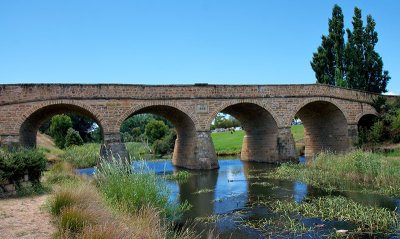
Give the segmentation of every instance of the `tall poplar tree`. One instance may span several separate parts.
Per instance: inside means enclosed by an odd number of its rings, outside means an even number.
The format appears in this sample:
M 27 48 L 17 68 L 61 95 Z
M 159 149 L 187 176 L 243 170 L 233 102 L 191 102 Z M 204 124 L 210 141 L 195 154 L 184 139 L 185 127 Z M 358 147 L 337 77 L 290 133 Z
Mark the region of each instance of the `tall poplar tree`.
M 343 15 L 342 10 L 338 5 L 335 5 L 332 11 L 332 18 L 328 20 L 329 24 L 329 31 L 327 36 L 322 35 L 322 42 L 320 47 L 318 47 L 317 52 L 313 54 L 313 58 L 311 62 L 311 65 L 315 73 L 318 83 L 331 84 L 331 85 L 346 86 L 344 79 L 344 50 L 345 46 L 344 41 L 344 19 Z
M 332 12 L 332 19 L 329 19 L 329 32 L 328 36 L 323 36 L 321 45 L 313 56 L 311 64 L 316 76 L 318 83 L 342 86 L 350 88 L 379 93 L 386 92 L 386 87 L 390 77 L 388 71 L 383 71 L 383 62 L 381 57 L 375 50 L 375 46 L 378 41 L 378 35 L 374 28 L 376 24 L 371 15 L 367 15 L 367 24 L 365 28 L 363 25 L 362 14 L 360 9 L 355 6 L 352 24 L 353 28 L 351 32 L 350 28 L 346 30 L 348 43 L 344 44 L 344 27 L 342 9 L 337 5 L 335 5 Z

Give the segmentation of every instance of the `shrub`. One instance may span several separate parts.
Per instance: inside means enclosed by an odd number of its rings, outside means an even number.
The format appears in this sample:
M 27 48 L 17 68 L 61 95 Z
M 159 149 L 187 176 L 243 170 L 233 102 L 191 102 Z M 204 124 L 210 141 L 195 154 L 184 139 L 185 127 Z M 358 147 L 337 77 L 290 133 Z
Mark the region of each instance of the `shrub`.
M 20 182 L 25 176 L 27 173 L 29 181 L 37 185 L 40 181 L 40 177 L 42 173 L 46 168 L 47 161 L 43 153 L 37 150 L 27 149 L 13 149 L 15 150 L 0 149 L 0 180 L 8 180 L 13 183 L 19 186 Z
M 49 131 L 51 135 L 54 139 L 56 146 L 62 149 L 65 145 L 65 138 L 67 134 L 68 129 L 72 127 L 72 121 L 70 117 L 66 115 L 62 114 L 63 115 L 56 115 L 52 117 L 50 125 L 50 129 Z
M 67 134 L 65 140 L 65 147 L 76 146 L 82 145 L 83 143 L 83 141 L 78 131 L 74 130 L 73 128 L 69 128 L 67 132 Z
M 382 121 L 376 121 L 371 128 L 371 138 L 374 143 L 378 143 L 382 142 L 384 134 L 384 125 Z

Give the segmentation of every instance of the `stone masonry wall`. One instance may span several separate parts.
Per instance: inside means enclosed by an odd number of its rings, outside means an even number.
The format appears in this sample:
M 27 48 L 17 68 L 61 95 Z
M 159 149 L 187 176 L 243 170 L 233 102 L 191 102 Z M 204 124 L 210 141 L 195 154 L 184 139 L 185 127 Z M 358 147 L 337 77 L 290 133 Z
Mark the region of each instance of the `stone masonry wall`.
M 180 142 L 180 146 L 175 147 L 178 153 L 174 156 L 174 160 L 185 167 L 215 168 L 215 162 L 216 158 L 210 137 L 204 137 L 209 134 L 210 125 L 216 114 L 233 105 L 242 104 L 250 106 L 255 105 L 272 117 L 275 138 L 270 140 L 260 140 L 252 142 L 252 147 L 259 141 L 261 145 L 255 147 L 269 155 L 278 155 L 271 160 L 275 162 L 291 160 L 295 157 L 294 142 L 289 130 L 293 117 L 299 113 L 306 106 L 316 102 L 326 102 L 339 112 L 331 115 L 341 115 L 342 121 L 332 120 L 332 122 L 342 122 L 342 128 L 349 129 L 345 133 L 349 139 L 346 147 L 351 148 L 351 143 L 356 136 L 355 130 L 359 119 L 365 114 L 377 114 L 371 104 L 377 95 L 364 92 L 317 84 L 305 85 L 166 85 L 162 86 L 144 85 L 107 85 L 23 84 L 21 85 L 0 85 L 0 144 L 22 143 L 21 139 L 27 131 L 36 132 L 35 126 L 41 118 L 50 117 L 56 113 L 67 111 L 78 112 L 94 119 L 102 128 L 105 144 L 113 144 L 112 148 L 120 148 L 119 130 L 122 123 L 125 119 L 136 113 L 160 113 L 169 120 L 175 122 L 175 127 L 181 130 L 181 139 L 188 138 L 191 142 Z M 190 155 L 190 160 L 185 163 L 179 161 L 179 155 Z M 241 107 L 237 114 L 248 114 L 245 107 Z M 324 147 L 324 142 L 320 142 L 322 146 L 316 147 L 316 151 Z M 21 130 L 22 124 L 26 126 L 25 131 Z M 276 154 L 268 150 L 277 149 Z M 183 152 L 189 150 L 194 152 Z M 250 132 L 251 128 L 245 131 Z M 326 132 L 330 134 L 335 132 Z

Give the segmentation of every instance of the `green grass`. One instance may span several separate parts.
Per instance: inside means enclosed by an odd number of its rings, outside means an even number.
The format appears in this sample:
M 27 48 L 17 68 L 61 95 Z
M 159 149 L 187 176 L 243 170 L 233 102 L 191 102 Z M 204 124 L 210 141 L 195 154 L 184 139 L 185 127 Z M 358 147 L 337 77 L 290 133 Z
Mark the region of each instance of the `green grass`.
M 244 134 L 244 130 L 239 130 L 241 131 L 236 131 L 232 133 L 230 132 L 217 132 L 211 133 L 211 135 L 217 155 L 236 155 L 240 154 L 242 146 Z M 302 140 L 304 137 L 304 125 L 293 125 L 291 129 L 295 142 Z
M 105 199 L 115 208 L 123 211 L 135 213 L 142 208 L 148 206 L 160 211 L 163 216 L 170 219 L 178 218 L 184 210 L 188 208 L 188 204 L 184 203 L 181 205 L 169 202 L 169 191 L 165 182 L 145 168 L 132 169 L 131 165 L 118 160 L 101 160 L 95 177 L 98 188 L 102 193 Z
M 393 157 L 385 157 L 384 155 L 356 150 L 344 155 L 337 155 L 330 153 L 321 153 L 313 160 L 308 161 L 306 165 L 294 164 L 283 164 L 274 173 L 267 176 L 271 178 L 282 179 L 299 180 L 320 188 L 327 190 L 356 190 L 373 192 L 391 196 L 400 196 L 400 164 L 400 159 Z
M 129 155 L 132 159 L 142 159 L 142 158 L 150 153 L 143 144 L 144 143 L 138 142 L 127 142 L 126 141 L 125 146 Z
M 62 161 L 63 160 L 71 164 L 73 167 L 78 168 L 83 168 L 92 167 L 96 165 L 100 156 L 100 144 L 94 143 L 89 143 L 79 146 L 75 146 L 69 147 L 64 150 L 64 155 L 63 153 L 60 157 Z
M 291 130 L 293 136 L 295 141 L 296 142 L 300 140 L 304 139 L 304 127 L 301 123 L 301 125 L 292 125 Z
M 243 141 L 244 133 L 243 129 L 239 131 L 236 131 L 232 133 L 230 132 L 216 132 L 211 134 L 212 139 L 215 147 L 216 153 L 219 155 L 231 155 L 240 154 Z

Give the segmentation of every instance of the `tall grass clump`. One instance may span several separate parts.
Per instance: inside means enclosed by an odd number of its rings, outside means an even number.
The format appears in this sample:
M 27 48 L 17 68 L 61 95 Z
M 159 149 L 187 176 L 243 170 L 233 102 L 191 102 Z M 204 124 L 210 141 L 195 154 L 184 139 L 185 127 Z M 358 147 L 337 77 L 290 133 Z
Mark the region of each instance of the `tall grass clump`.
M 327 152 L 323 152 L 315 158 L 308 161 L 305 165 L 285 164 L 281 165 L 274 174 L 269 176 L 273 178 L 284 179 L 300 180 L 315 186 L 327 189 L 334 189 L 345 190 L 350 189 L 354 190 L 358 189 L 367 190 L 392 196 L 399 196 L 400 194 L 400 168 L 400 161 L 392 157 L 386 157 L 380 154 L 357 150 L 341 155 L 339 155 Z
M 114 159 L 108 160 L 101 159 L 96 174 L 96 182 L 99 189 L 110 204 L 121 210 L 132 213 L 136 212 L 145 206 L 149 206 L 159 210 L 162 215 L 170 219 L 174 219 L 180 216 L 180 215 L 187 206 L 186 203 L 180 206 L 176 204 L 169 202 L 169 191 L 164 181 L 149 170 L 147 170 L 143 167 L 135 169 L 126 161 Z
M 67 147 L 65 150 L 64 154 L 61 155 L 61 160 L 65 161 L 71 164 L 76 168 L 83 168 L 92 167 L 96 165 L 100 157 L 100 144 L 92 143 L 88 143 L 90 144 L 86 144 L 79 146 L 75 146 Z
M 51 166 L 49 170 L 45 174 L 46 182 L 53 185 L 54 184 L 58 184 L 76 180 L 77 178 L 74 169 L 70 163 L 62 161 L 59 161 Z

